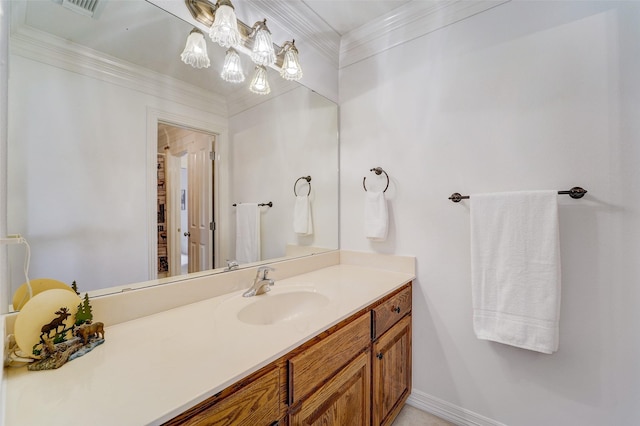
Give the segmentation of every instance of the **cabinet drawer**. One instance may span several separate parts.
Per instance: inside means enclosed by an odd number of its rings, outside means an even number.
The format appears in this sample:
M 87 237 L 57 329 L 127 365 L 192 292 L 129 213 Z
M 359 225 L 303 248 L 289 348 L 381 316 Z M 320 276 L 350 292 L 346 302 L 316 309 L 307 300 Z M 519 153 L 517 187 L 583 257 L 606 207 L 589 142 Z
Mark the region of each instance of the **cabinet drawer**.
M 367 347 L 370 343 L 371 332 L 369 315 L 362 315 L 349 324 L 311 346 L 302 352 L 289 359 L 289 399 L 291 405 L 297 402 L 313 391 Z
M 237 390 L 227 397 L 215 402 L 211 405 L 212 401 L 206 401 L 167 423 L 164 425 L 197 426 L 228 425 L 232 424 L 242 426 L 269 425 L 276 422 L 280 416 L 280 401 L 279 394 L 280 380 L 278 368 L 273 368 L 260 377 L 247 383 L 243 382 L 244 386 L 234 386 Z M 210 400 L 215 401 L 215 397 Z
M 372 312 L 374 329 L 373 338 L 377 338 L 390 328 L 412 310 L 411 284 L 383 303 L 374 308 Z

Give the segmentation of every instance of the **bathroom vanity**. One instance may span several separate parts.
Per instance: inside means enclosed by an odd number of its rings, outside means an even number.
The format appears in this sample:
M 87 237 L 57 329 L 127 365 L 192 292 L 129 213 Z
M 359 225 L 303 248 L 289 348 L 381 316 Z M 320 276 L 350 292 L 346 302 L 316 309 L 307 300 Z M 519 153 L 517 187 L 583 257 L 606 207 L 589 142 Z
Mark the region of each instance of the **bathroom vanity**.
M 389 424 L 403 405 L 411 390 L 411 282 L 415 277 L 414 258 L 339 251 L 275 264 L 275 284 L 268 294 L 246 298 L 241 295 L 250 285 L 255 268 L 124 293 L 118 303 L 95 299 L 94 304 L 105 323 L 105 345 L 57 370 L 32 372 L 22 368 L 5 370 L 5 425 L 65 424 L 124 425 L 162 424 L 177 425 L 219 424 L 249 425 L 344 424 Z M 172 308 L 169 301 L 206 293 L 216 288 L 224 288 L 224 293 Z M 122 306 L 136 306 L 146 300 L 144 316 L 123 320 Z M 147 311 L 156 304 L 155 312 Z
M 391 423 L 405 402 L 411 390 L 411 282 L 298 347 L 249 377 L 234 384 L 218 394 L 171 420 L 166 425 L 234 424 L 241 425 L 303 425 L 311 424 L 360 425 L 386 425 Z

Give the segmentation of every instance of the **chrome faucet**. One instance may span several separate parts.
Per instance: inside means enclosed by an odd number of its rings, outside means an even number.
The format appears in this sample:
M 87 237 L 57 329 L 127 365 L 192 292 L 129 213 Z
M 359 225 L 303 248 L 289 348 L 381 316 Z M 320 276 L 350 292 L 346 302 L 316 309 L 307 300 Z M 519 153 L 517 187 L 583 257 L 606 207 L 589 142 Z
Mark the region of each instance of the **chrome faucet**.
M 239 263 L 235 260 L 227 260 L 227 267 L 223 270 L 226 271 L 230 271 L 235 270 L 239 268 Z
M 276 269 L 266 266 L 258 267 L 257 273 L 252 286 L 242 295 L 245 297 L 251 297 L 257 295 L 263 294 L 271 290 L 270 286 L 274 286 L 274 280 L 268 278 L 268 273 Z

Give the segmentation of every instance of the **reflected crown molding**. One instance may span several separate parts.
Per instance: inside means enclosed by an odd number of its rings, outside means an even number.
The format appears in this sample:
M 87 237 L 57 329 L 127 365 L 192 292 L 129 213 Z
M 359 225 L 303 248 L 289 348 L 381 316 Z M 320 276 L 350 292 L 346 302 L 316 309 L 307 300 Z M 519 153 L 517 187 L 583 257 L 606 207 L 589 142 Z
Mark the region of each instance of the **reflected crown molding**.
M 341 39 L 339 34 L 317 15 L 303 2 L 293 2 L 289 0 L 272 0 L 268 1 L 256 1 L 246 2 L 246 7 L 254 11 L 260 16 L 264 15 L 270 22 L 277 23 L 291 32 L 292 37 L 296 39 L 297 45 L 303 45 L 312 47 L 329 61 L 333 65 L 337 67 L 339 62 L 339 55 Z
M 34 29 L 28 26 L 22 25 L 11 33 L 11 54 L 16 55 L 69 71 L 81 74 L 130 89 L 207 111 L 224 117 L 228 116 L 227 103 L 225 98 L 212 92 L 208 92 L 179 80 L 169 77 L 105 54 Z

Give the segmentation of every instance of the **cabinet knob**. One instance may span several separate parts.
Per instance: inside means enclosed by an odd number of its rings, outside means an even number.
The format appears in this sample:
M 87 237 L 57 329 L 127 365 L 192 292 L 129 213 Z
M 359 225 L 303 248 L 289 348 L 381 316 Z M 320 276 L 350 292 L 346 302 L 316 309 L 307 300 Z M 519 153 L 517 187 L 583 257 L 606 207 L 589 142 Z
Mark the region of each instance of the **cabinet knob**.
M 392 307 L 392 311 L 398 314 L 400 313 L 401 309 L 399 306 L 397 307 Z
M 274 422 L 269 425 L 271 426 L 279 426 L 280 422 L 278 421 L 274 421 Z
M 381 352 L 377 354 L 376 356 L 380 361 L 383 357 L 383 354 Z

